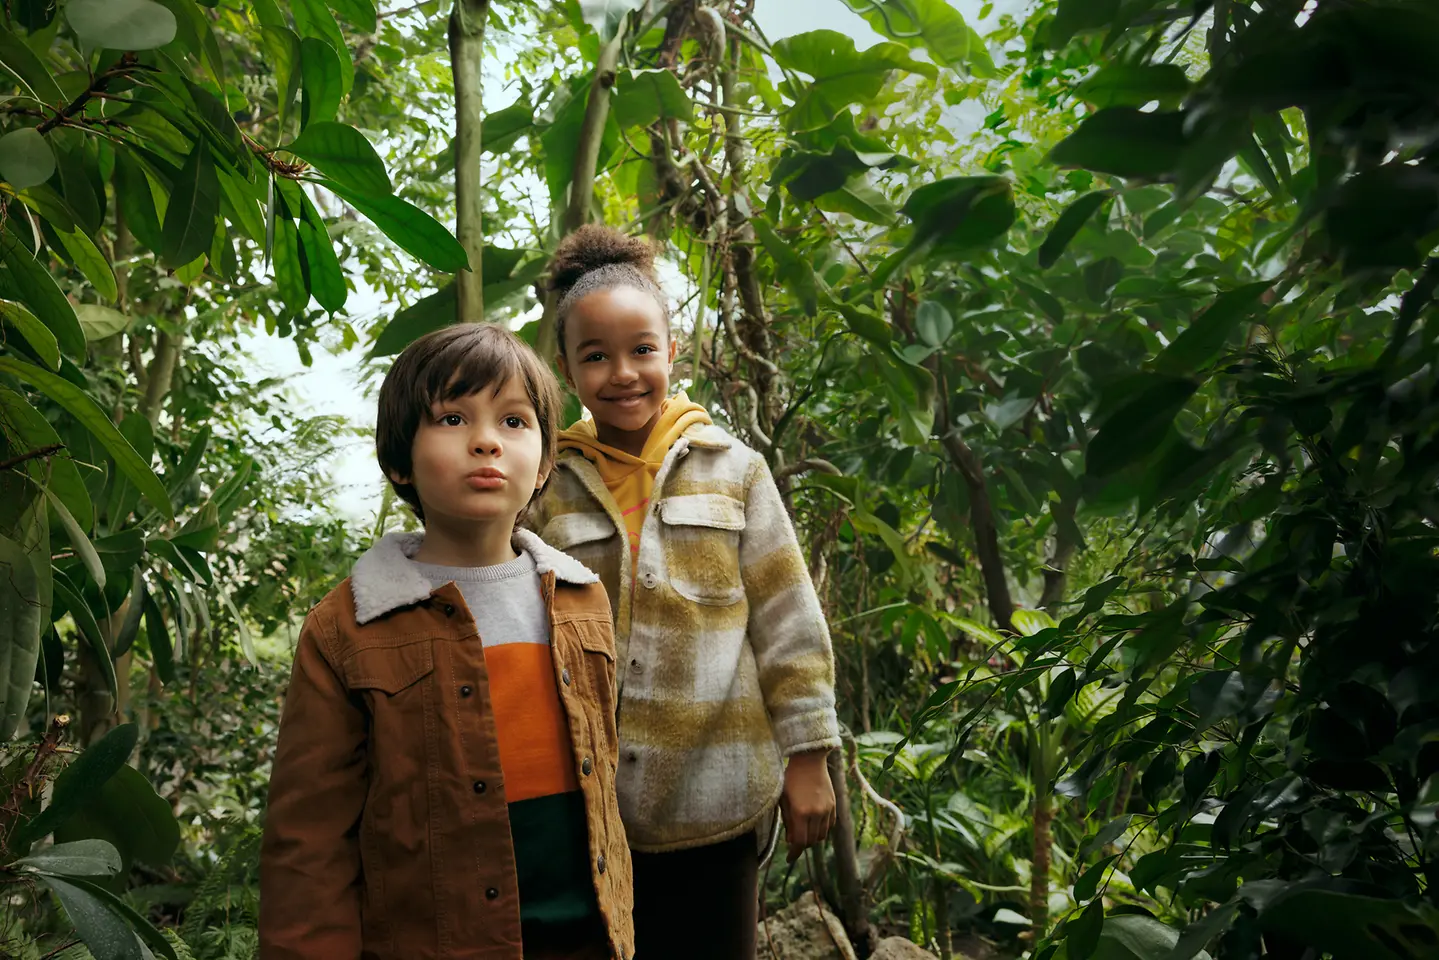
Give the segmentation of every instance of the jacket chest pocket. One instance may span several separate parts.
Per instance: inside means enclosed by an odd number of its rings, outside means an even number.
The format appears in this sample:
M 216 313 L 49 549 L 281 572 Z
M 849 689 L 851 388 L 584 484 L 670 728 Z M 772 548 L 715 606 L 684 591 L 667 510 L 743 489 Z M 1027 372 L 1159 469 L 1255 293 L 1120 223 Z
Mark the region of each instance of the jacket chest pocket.
M 374 739 L 381 741 L 380 752 L 391 753 L 406 746 L 404 740 L 414 740 L 413 748 L 418 750 L 424 731 L 430 678 L 434 672 L 433 642 L 429 637 L 389 646 L 375 646 L 354 651 L 344 662 L 344 675 L 347 688 L 364 698 L 371 714 Z M 395 738 L 400 738 L 401 743 L 389 742 Z
M 702 605 L 727 606 L 738 602 L 744 595 L 739 556 L 740 538 L 746 522 L 743 502 L 730 497 L 718 494 L 695 494 L 664 499 L 659 506 L 668 583 L 680 596 Z
M 570 555 L 592 569 L 602 569 L 604 560 L 614 553 L 618 533 L 613 523 L 605 513 L 571 513 L 554 517 L 540 532 L 541 539 L 551 546 Z

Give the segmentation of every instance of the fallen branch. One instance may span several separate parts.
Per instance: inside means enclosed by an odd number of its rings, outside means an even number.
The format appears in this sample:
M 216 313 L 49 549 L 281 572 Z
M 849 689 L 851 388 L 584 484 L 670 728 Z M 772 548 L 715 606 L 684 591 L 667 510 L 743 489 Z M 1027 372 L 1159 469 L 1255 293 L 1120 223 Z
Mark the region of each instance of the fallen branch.
M 15 457 L 0 462 L 0 470 L 12 469 L 27 461 L 52 455 L 66 448 L 63 443 L 57 443 L 35 449 Z

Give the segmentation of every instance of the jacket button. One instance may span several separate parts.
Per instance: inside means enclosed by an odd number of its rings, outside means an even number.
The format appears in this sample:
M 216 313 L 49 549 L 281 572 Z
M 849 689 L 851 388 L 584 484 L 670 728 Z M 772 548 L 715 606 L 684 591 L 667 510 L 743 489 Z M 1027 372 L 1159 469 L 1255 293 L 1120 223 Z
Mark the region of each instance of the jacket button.
M 460 694 L 462 698 L 469 698 L 473 692 L 472 686 L 468 685 L 462 685 L 460 688 Z
M 571 684 L 571 679 L 570 674 L 567 668 L 563 668 L 561 677 L 562 681 L 567 686 Z
M 453 616 L 456 611 L 456 606 L 450 603 L 445 603 L 442 608 L 446 616 Z
M 484 794 L 487 789 L 487 784 L 481 780 L 476 780 L 473 785 L 474 792 L 477 794 Z
M 606 863 L 604 855 L 600 855 L 597 860 L 597 872 L 602 875 L 606 872 Z
M 498 888 L 491 887 L 486 890 L 486 897 L 491 900 L 497 899 L 499 895 Z
M 654 589 L 658 584 L 658 577 L 652 572 L 646 571 L 641 577 L 641 582 L 644 587 L 648 589 Z
M 592 763 L 590 758 L 587 757 L 583 759 L 581 766 L 582 773 L 587 776 L 591 774 L 592 770 Z

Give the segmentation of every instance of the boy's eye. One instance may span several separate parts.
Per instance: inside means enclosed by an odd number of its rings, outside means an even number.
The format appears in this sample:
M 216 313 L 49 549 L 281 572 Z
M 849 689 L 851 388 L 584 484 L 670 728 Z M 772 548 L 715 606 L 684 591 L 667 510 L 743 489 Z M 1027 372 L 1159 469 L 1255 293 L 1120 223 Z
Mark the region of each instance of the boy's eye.
M 519 416 L 512 415 L 505 418 L 505 424 L 512 429 L 523 429 L 528 425 L 525 419 Z
M 442 424 L 448 426 L 460 426 L 463 422 L 463 418 L 458 414 L 451 413 L 442 416 L 439 421 Z

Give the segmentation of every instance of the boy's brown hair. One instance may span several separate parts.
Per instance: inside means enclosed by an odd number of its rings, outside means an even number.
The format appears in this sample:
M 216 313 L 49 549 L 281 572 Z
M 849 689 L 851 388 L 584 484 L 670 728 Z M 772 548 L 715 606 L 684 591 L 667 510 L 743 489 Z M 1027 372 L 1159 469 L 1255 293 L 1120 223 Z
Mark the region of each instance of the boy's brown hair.
M 392 474 L 410 476 L 413 468 L 412 457 L 413 442 L 422 417 L 429 415 L 433 403 L 469 396 L 489 387 L 497 393 L 513 378 L 519 377 L 533 406 L 542 439 L 542 470 L 548 470 L 555 461 L 563 404 L 561 390 L 552 372 L 526 343 L 506 328 L 490 323 L 461 323 L 424 335 L 407 346 L 393 364 L 381 385 L 376 431 L 376 457 L 388 480 Z M 423 511 L 414 485 L 390 481 L 393 488 L 423 522 Z

